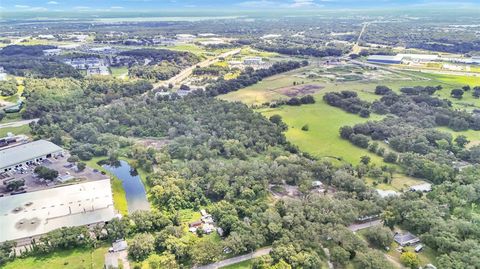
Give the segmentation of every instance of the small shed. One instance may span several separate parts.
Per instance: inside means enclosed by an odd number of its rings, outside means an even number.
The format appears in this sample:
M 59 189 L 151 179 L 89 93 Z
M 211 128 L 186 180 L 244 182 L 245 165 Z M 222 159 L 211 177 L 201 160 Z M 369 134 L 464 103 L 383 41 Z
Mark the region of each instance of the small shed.
M 118 240 L 112 243 L 112 247 L 114 252 L 118 252 L 122 251 L 127 250 L 128 246 L 126 241 L 124 240 Z
M 432 189 L 432 185 L 429 183 L 425 183 L 423 184 L 415 185 L 410 187 L 410 190 L 413 191 L 426 192 L 430 192 Z
M 189 227 L 198 227 L 202 225 L 204 223 L 200 220 L 198 221 L 197 221 L 189 223 Z

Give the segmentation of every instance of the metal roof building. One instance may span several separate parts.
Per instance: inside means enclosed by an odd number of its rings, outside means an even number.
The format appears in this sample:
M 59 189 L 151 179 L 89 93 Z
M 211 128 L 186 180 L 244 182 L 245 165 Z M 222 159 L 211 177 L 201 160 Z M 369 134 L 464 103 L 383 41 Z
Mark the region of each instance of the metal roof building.
M 389 55 L 372 55 L 367 58 L 367 61 L 372 63 L 389 64 L 399 64 L 402 62 L 403 56 L 399 55 L 393 55 L 395 56 Z
M 43 234 L 62 227 L 80 226 L 108 221 L 115 217 L 115 213 L 111 188 L 110 179 L 100 180 L 58 187 L 15 195 L 10 196 L 0 197 L 0 225 L 1 229 L 0 236 L 0 242 L 25 238 Z
M 402 58 L 419 61 L 436 61 L 440 59 L 441 58 L 437 55 L 433 54 L 399 54 L 396 56 L 402 56 Z
M 47 158 L 60 154 L 64 151 L 62 148 L 48 141 L 44 140 L 40 140 L 32 142 L 5 149 L 0 151 L 0 171 L 7 171 L 13 168 L 17 167 Z

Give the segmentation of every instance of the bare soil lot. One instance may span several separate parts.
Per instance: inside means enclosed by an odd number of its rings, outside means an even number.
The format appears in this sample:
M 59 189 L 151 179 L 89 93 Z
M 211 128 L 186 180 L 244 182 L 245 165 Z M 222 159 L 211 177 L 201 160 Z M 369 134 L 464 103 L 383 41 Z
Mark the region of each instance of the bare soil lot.
M 324 88 L 323 86 L 319 85 L 298 85 L 296 86 L 279 88 L 274 90 L 276 92 L 287 96 L 290 97 L 305 96 L 303 95 L 313 94 L 319 91 Z

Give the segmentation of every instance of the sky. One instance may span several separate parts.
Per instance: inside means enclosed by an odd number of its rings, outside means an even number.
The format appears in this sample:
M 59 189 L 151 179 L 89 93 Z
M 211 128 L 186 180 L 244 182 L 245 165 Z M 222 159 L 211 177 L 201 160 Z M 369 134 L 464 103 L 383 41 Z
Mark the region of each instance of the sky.
M 435 6 L 433 7 L 448 6 L 457 8 L 462 7 L 480 6 L 480 0 L 460 0 L 456 1 L 434 0 L 0 0 L 0 12 L 20 12 L 73 11 L 79 11 L 83 12 L 92 11 L 116 11 L 120 12 L 133 11 L 174 10 L 189 10 L 193 11 L 198 9 L 209 10 L 215 9 L 224 10 L 260 10 L 283 9 L 287 10 L 342 9 L 362 9 L 395 8 L 401 7 L 410 8 Z

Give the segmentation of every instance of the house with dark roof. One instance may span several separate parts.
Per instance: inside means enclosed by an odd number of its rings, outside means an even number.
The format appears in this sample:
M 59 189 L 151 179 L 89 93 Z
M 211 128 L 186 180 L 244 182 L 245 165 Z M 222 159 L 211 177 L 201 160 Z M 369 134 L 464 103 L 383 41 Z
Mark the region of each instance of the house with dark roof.
M 398 233 L 394 235 L 394 241 L 403 247 L 405 246 L 409 246 L 414 245 L 420 242 L 420 239 L 416 236 L 410 233 L 411 232 L 407 232 L 405 233 Z

